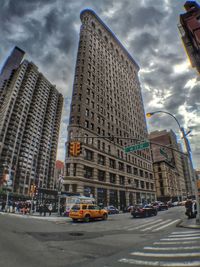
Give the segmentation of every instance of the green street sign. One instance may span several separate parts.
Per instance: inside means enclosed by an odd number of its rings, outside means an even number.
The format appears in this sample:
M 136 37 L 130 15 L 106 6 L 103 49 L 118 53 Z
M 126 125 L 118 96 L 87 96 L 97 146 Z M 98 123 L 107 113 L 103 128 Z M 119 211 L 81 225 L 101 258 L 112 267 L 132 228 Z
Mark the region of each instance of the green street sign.
M 126 153 L 135 151 L 139 150 L 143 150 L 144 149 L 149 148 L 150 143 L 148 142 L 150 141 L 146 141 L 146 142 L 138 144 L 131 146 L 125 148 L 124 151 Z
M 162 148 L 160 148 L 160 154 L 161 154 L 167 159 L 168 159 L 168 155 L 164 149 Z

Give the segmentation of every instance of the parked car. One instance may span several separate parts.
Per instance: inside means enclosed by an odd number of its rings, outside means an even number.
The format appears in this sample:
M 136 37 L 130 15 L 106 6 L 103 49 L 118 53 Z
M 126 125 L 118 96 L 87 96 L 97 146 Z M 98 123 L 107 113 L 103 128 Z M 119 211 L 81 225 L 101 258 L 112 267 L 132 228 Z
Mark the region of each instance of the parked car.
M 108 211 L 108 214 L 119 214 L 119 209 L 115 208 L 117 207 L 111 206 L 106 206 L 108 207 L 103 208 Z
M 70 209 L 69 216 L 74 222 L 79 220 L 87 222 L 91 221 L 89 220 L 98 219 L 107 220 L 108 215 L 108 211 L 104 209 L 103 209 L 98 206 L 94 204 L 76 204 Z
M 134 218 L 139 217 L 148 217 L 153 215 L 156 216 L 157 214 L 157 209 L 151 205 L 147 205 L 143 206 L 141 205 L 137 205 L 132 208 L 131 214 Z
M 157 211 L 168 210 L 168 205 L 162 202 L 155 202 L 151 204 L 153 207 L 157 209 Z

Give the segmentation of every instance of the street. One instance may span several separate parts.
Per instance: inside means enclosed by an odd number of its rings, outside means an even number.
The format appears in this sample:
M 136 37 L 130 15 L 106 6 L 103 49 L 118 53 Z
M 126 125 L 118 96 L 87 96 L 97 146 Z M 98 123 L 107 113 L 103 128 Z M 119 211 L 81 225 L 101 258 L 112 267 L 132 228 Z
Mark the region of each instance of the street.
M 97 267 L 126 266 L 200 266 L 200 255 L 199 251 L 200 245 L 200 230 L 176 227 L 184 216 L 184 207 L 175 207 L 165 211 L 159 212 L 157 216 L 133 219 L 129 213 L 110 215 L 107 221 L 96 221 L 88 223 L 73 223 L 70 218 L 58 217 L 33 217 L 18 215 L 0 214 L 0 225 L 1 229 L 0 236 L 0 266 L 15 267 L 35 266 L 39 267 L 50 266 L 61 267 L 67 266 L 71 267 L 80 266 L 93 266 Z

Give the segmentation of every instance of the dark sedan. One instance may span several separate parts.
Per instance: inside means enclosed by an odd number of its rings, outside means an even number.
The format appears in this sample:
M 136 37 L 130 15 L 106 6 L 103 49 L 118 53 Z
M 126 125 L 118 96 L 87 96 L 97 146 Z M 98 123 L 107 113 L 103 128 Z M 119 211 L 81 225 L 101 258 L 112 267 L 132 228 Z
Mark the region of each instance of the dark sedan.
M 157 214 L 157 209 L 150 205 L 144 205 L 146 206 L 139 205 L 135 205 L 137 206 L 134 206 L 131 212 L 131 214 L 134 218 L 139 217 L 143 217 L 156 216 Z
M 119 214 L 119 210 L 115 207 L 113 206 L 109 206 L 104 208 L 105 209 L 108 211 L 108 214 Z

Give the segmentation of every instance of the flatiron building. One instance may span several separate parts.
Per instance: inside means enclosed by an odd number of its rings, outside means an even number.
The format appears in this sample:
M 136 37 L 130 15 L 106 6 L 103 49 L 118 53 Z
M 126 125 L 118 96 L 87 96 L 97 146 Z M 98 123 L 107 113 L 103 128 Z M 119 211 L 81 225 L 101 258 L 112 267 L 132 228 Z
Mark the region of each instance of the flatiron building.
M 129 204 L 145 202 L 150 202 L 155 200 L 155 188 L 151 156 L 149 148 L 139 151 L 131 153 L 125 153 L 124 148 L 146 140 L 148 136 L 141 92 L 140 84 L 138 78 L 139 66 L 112 32 L 97 15 L 93 10 L 83 10 L 80 16 L 82 24 L 81 26 L 74 80 L 69 124 L 68 129 L 68 141 L 66 144 L 66 153 L 64 187 L 67 192 L 79 193 L 86 196 L 93 196 L 99 204 L 107 205 L 111 204 L 119 207 L 122 209 Z M 69 142 L 77 141 L 81 141 L 81 154 L 77 157 L 69 155 Z

